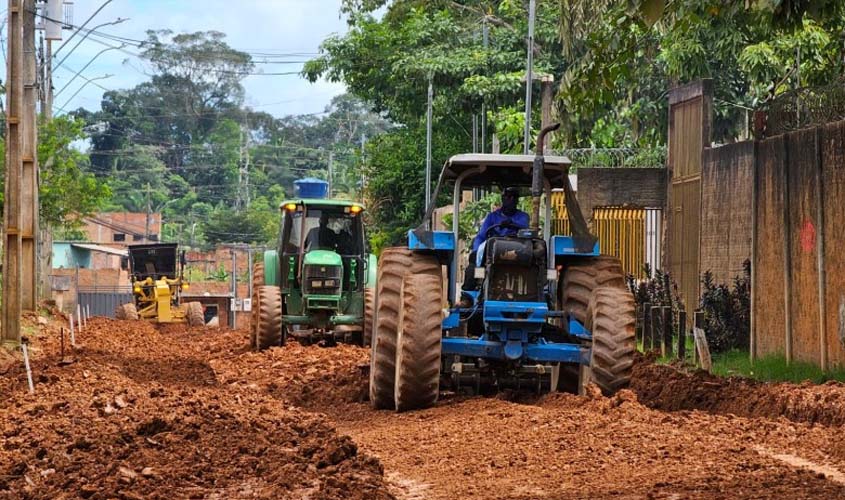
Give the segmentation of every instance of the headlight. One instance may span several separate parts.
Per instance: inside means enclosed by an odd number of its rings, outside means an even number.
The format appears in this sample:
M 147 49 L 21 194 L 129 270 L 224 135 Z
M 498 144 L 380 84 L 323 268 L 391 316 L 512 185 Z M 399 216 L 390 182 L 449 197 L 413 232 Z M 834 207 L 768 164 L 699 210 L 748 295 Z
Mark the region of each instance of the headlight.
M 320 288 L 323 286 L 323 282 L 320 280 L 312 280 L 311 283 L 311 287 L 314 288 Z

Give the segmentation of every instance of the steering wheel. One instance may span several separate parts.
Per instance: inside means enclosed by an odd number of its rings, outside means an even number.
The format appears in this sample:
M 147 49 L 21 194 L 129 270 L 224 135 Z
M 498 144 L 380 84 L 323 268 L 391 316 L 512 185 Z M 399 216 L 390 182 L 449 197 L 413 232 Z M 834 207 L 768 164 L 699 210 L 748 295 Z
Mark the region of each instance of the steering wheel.
M 492 226 L 487 229 L 484 235 L 485 240 L 489 238 L 492 230 L 499 228 L 507 228 L 520 229 L 520 227 L 511 220 L 509 219 L 497 224 Z

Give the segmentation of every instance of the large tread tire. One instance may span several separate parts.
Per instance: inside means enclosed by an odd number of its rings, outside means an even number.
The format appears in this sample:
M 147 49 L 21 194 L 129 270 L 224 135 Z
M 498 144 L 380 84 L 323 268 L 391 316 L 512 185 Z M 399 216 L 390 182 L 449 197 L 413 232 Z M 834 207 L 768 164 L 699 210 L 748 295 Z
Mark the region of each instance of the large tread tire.
M 116 316 L 118 319 L 129 320 L 139 320 L 140 317 L 138 313 L 136 305 L 133 303 L 128 303 L 118 306 L 116 312 Z
M 375 311 L 375 288 L 364 288 L 364 316 L 362 336 L 362 344 L 365 348 L 371 346 L 372 342 L 373 323 Z
M 560 283 L 559 295 L 559 307 L 564 310 L 581 323 L 586 324 L 588 320 L 588 309 L 594 290 L 600 287 L 609 287 L 627 289 L 621 263 L 617 257 L 602 255 L 596 257 L 581 259 L 572 262 L 567 265 Z
M 395 408 L 397 412 L 430 407 L 438 400 L 440 365 L 441 354 L 442 281 L 438 275 L 406 275 L 403 286 L 402 301 L 397 340 L 395 395 Z
M 260 351 L 271 347 L 284 345 L 285 339 L 282 327 L 282 298 L 280 288 L 275 286 L 264 286 L 257 287 L 254 291 L 254 298 L 251 331 L 253 348 Z
M 629 385 L 636 348 L 635 328 L 636 320 L 635 300 L 629 290 L 612 286 L 596 288 L 590 303 L 588 319 L 586 327 L 592 332 L 592 345 L 590 369 L 592 382 L 596 384 L 607 397 L 619 390 Z
M 383 250 L 379 260 L 377 279 L 377 286 L 371 358 L 369 393 L 371 405 L 377 409 L 395 409 L 396 341 L 397 343 L 400 310 L 402 306 L 402 289 L 405 276 L 426 274 L 441 277 L 441 267 L 434 256 L 415 253 L 404 247 L 391 247 Z
M 205 324 L 204 314 L 202 304 L 199 302 L 188 302 L 187 305 L 187 321 L 189 326 L 193 327 L 200 326 L 204 326 Z

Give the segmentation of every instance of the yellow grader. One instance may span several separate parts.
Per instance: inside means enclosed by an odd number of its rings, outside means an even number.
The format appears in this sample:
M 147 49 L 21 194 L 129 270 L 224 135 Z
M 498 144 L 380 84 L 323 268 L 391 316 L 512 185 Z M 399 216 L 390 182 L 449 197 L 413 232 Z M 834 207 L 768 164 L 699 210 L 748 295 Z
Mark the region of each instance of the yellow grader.
M 205 324 L 202 305 L 198 302 L 181 303 L 182 291 L 188 288 L 188 283 L 184 281 L 183 273 L 185 264 L 184 253 L 178 253 L 178 244 L 160 244 L 146 244 L 129 246 L 129 271 L 131 276 L 133 295 L 133 301 L 116 307 L 115 316 L 118 319 L 136 320 L 140 319 L 153 321 L 157 323 L 187 323 L 191 326 L 201 326 Z

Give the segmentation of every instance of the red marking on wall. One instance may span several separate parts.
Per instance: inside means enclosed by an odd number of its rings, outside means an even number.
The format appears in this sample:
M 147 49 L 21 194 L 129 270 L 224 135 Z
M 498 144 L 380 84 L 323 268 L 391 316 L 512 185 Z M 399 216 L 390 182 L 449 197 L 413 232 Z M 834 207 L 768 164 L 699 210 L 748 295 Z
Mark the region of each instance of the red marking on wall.
M 810 220 L 806 220 L 803 225 L 800 232 L 800 243 L 802 250 L 806 253 L 812 252 L 814 250 L 816 243 L 816 231 L 814 226 Z

